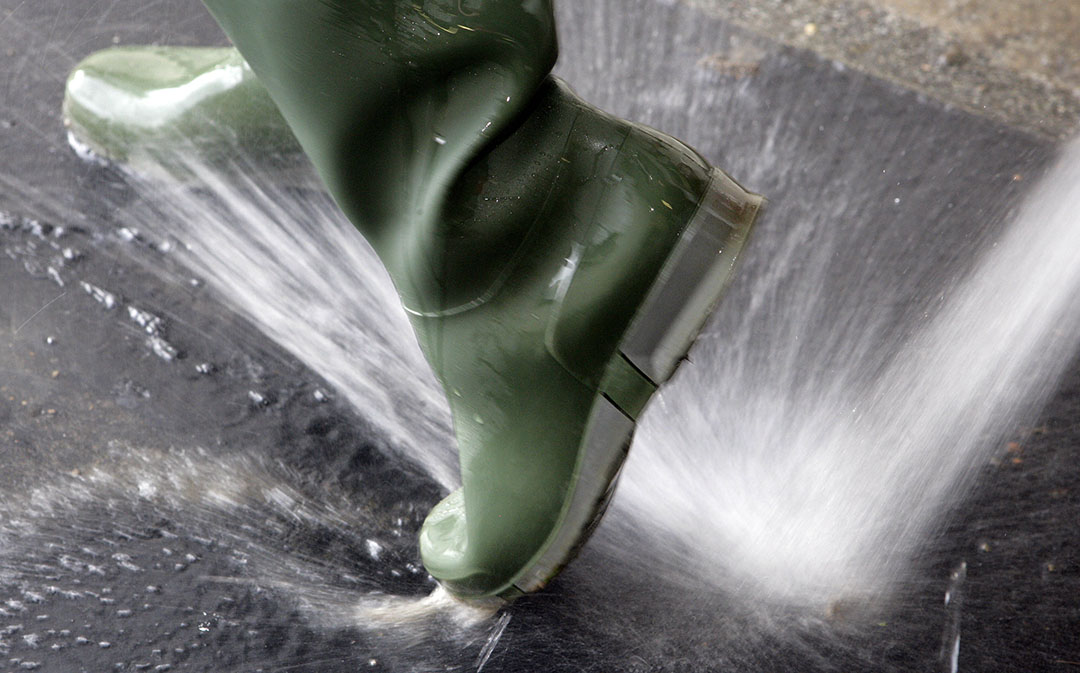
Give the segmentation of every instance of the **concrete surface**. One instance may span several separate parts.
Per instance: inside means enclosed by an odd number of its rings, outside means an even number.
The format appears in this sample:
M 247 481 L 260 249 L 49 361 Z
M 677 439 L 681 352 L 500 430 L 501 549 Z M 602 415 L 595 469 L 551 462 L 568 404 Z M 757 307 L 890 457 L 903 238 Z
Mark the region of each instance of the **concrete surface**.
M 889 79 L 965 109 L 1054 139 L 1076 135 L 1080 121 L 1080 3 L 1070 0 L 687 0 L 711 13 L 777 41 L 808 49 L 879 77 Z

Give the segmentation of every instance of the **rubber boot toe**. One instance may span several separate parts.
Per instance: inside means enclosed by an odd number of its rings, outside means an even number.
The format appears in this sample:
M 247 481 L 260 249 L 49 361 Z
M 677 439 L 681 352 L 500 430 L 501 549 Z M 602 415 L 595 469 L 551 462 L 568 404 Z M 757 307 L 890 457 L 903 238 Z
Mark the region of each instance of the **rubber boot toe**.
M 113 162 L 138 168 L 152 165 L 175 169 L 183 162 L 197 162 L 220 167 L 250 159 L 262 170 L 275 163 L 285 166 L 307 163 L 297 141 L 266 91 L 236 50 L 229 48 L 172 47 L 118 47 L 96 52 L 80 62 L 68 78 L 63 107 L 64 119 L 73 145 Z

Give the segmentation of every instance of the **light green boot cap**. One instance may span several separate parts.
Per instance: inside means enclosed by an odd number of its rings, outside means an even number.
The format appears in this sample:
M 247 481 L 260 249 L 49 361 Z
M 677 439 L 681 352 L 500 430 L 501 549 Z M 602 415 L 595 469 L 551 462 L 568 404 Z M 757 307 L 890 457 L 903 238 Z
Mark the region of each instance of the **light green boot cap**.
M 143 166 L 153 162 L 177 163 L 182 153 L 213 166 L 236 160 L 234 147 L 257 148 L 261 158 L 296 162 L 302 151 L 266 90 L 234 48 L 118 47 L 91 54 L 74 69 L 66 85 L 63 118 L 75 140 L 100 156 L 118 162 Z

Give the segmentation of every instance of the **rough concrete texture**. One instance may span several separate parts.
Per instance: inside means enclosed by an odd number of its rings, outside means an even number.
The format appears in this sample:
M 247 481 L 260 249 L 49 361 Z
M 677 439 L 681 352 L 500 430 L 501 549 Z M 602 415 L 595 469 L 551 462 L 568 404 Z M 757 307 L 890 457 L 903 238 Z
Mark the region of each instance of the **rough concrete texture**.
M 721 17 L 778 41 L 808 49 L 874 75 L 896 81 L 951 104 L 1046 137 L 1059 139 L 1075 135 L 1080 125 L 1080 2 L 1069 0 L 685 0 Z

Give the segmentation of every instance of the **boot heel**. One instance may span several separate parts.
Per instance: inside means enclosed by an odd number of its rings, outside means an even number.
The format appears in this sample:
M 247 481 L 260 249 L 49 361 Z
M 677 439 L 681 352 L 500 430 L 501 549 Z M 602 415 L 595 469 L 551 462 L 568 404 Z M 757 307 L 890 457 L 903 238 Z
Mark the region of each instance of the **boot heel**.
M 686 355 L 731 278 L 736 261 L 749 233 L 766 202 L 762 196 L 748 192 L 722 170 L 714 167 L 710 184 L 695 213 L 665 264 L 621 342 L 620 351 L 632 365 L 657 386 L 667 382 Z

